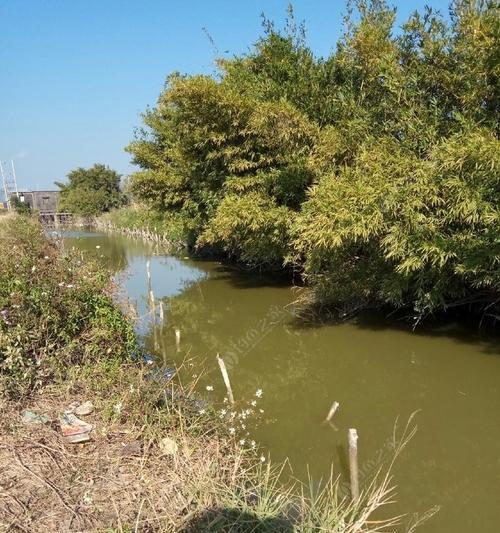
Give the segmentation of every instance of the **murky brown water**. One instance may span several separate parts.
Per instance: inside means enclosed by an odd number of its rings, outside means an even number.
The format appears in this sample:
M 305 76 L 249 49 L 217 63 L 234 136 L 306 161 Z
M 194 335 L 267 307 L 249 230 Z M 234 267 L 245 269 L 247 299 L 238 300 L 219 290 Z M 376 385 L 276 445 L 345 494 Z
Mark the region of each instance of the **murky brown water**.
M 288 457 L 295 475 L 304 479 L 308 468 L 314 482 L 328 474 L 332 464 L 335 472 L 346 476 L 346 436 L 348 427 L 358 428 L 361 478 L 368 478 L 381 454 L 385 453 L 397 417 L 402 424 L 417 409 L 418 433 L 397 463 L 395 474 L 399 497 L 393 512 L 424 511 L 435 505 L 441 506 L 440 513 L 418 530 L 430 533 L 487 533 L 500 531 L 500 339 L 452 323 L 413 332 L 404 324 L 368 315 L 348 323 L 310 327 L 294 319 L 293 311 L 294 290 L 283 280 L 234 272 L 219 264 L 156 255 L 151 258 L 152 285 L 155 296 L 165 303 L 165 323 L 155 327 L 145 319 L 139 328 L 148 349 L 167 364 L 190 358 L 194 365 L 184 367 L 195 374 L 202 362 L 207 371 L 198 388 L 208 397 L 220 402 L 226 392 L 215 359 L 217 352 L 227 361 L 236 399 L 255 400 L 262 411 L 260 425 L 245 438 L 257 440 L 277 461 Z M 75 234 L 67 238 L 67 244 L 100 256 L 125 276 L 120 276 L 124 289 L 142 314 L 147 312 L 146 260 L 154 251 L 152 246 L 119 236 Z M 341 403 L 333 425 L 323 423 L 334 399 Z M 174 329 L 181 330 L 180 351 L 176 350 Z M 262 398 L 254 397 L 258 388 L 263 390 Z M 213 393 L 205 390 L 213 385 Z

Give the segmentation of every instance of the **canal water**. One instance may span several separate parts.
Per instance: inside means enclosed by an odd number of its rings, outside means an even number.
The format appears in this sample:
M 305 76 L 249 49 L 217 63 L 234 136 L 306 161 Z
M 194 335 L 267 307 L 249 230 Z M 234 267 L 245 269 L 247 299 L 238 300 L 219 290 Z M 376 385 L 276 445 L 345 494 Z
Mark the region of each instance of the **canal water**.
M 347 479 L 346 441 L 348 427 L 357 428 L 361 482 L 367 480 L 388 452 L 396 419 L 401 427 L 416 410 L 417 434 L 398 460 L 394 473 L 398 496 L 392 512 L 421 512 L 439 505 L 440 512 L 418 530 L 429 533 L 492 533 L 500 530 L 500 339 L 453 322 L 411 331 L 406 323 L 367 314 L 345 324 L 309 325 L 296 318 L 293 304 L 299 290 L 283 279 L 243 273 L 220 264 L 161 254 L 150 244 L 120 236 L 91 233 L 73 233 L 66 236 L 66 244 L 101 259 L 113 268 L 124 293 L 137 307 L 139 316 L 147 315 L 138 324 L 139 334 L 160 365 L 181 364 L 186 378 L 203 375 L 196 386 L 200 394 L 224 408 L 225 388 L 215 359 L 218 352 L 227 364 L 236 399 L 247 403 L 256 414 L 237 427 L 241 438 L 257 441 L 275 462 L 288 458 L 293 475 L 305 481 L 309 475 L 315 484 L 331 471 Z M 165 317 L 163 324 L 148 317 L 148 291 L 146 263 L 151 260 L 152 288 L 156 299 L 164 303 Z M 341 404 L 330 425 L 324 421 L 334 400 Z M 176 347 L 175 330 L 180 330 L 180 345 Z

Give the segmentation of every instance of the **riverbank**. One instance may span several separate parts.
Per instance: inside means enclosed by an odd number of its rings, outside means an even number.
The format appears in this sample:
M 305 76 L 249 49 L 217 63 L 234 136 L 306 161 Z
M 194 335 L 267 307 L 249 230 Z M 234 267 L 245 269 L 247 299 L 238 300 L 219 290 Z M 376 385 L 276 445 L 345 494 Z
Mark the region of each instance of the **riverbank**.
M 143 363 L 132 326 L 113 301 L 109 275 L 98 266 L 66 252 L 46 239 L 40 227 L 26 218 L 10 217 L 0 224 L 0 243 L 5 252 L 0 260 L 1 343 L 2 433 L 0 451 L 1 480 L 0 519 L 3 528 L 24 531 L 100 531 L 106 529 L 128 531 L 380 531 L 384 523 L 371 520 L 374 512 L 393 498 L 389 474 L 381 473 L 354 504 L 333 479 L 310 498 L 306 489 L 279 482 L 281 467 L 269 465 L 266 457 L 241 445 L 209 405 L 202 405 L 189 386 L 183 386 L 168 374 Z M 61 416 L 90 400 L 93 408 L 80 418 L 92 427 L 89 440 L 80 444 L 69 443 L 62 433 Z M 407 440 L 393 448 L 395 456 Z
M 112 210 L 97 217 L 93 221 L 92 226 L 99 231 L 108 232 L 115 232 L 129 237 L 138 238 L 150 242 L 160 244 L 167 249 L 171 251 L 178 251 L 184 249 L 188 246 L 188 237 L 185 229 L 172 218 L 160 214 L 150 209 L 135 205 L 131 205 Z

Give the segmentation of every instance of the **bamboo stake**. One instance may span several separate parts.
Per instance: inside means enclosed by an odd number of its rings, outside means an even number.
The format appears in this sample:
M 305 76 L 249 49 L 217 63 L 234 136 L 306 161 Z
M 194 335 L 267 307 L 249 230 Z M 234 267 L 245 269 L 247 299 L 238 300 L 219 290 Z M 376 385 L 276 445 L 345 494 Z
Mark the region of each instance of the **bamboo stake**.
M 336 401 L 334 401 L 327 416 L 325 420 L 325 422 L 330 422 L 338 408 L 339 408 L 339 403 Z
M 217 355 L 217 359 L 223 378 L 228 394 L 229 401 L 233 406 L 234 404 L 234 398 L 230 382 L 228 373 L 224 362 L 222 358 L 221 359 L 218 353 Z
M 180 350 L 180 342 L 181 334 L 179 329 L 175 329 L 175 334 L 176 346 L 178 353 Z
M 356 429 L 350 428 L 348 432 L 349 460 L 350 476 L 351 496 L 353 501 L 359 499 L 359 477 L 358 468 L 357 445 L 358 435 Z
M 146 270 L 147 274 L 148 288 L 151 288 L 151 262 L 149 258 L 146 263 Z
M 154 321 L 156 318 L 156 312 L 155 299 L 154 294 L 152 289 L 150 289 L 149 293 L 150 305 L 153 318 Z

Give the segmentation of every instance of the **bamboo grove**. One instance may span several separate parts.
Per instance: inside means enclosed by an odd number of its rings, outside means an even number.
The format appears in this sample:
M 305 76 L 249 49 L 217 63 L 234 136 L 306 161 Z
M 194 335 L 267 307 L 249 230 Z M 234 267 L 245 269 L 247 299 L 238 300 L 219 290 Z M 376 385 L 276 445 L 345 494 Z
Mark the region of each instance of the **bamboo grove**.
M 283 30 L 264 19 L 264 34 L 247 54 L 218 60 L 216 75 L 170 75 L 155 107 L 144 113 L 144 126 L 128 148 L 140 170 L 129 178 L 128 189 L 135 201 L 181 226 L 193 246 L 218 249 L 234 259 L 255 267 L 290 266 L 301 272 L 319 304 L 345 310 L 376 304 L 411 309 L 415 317 L 463 305 L 498 315 L 500 292 L 500 149 L 499 139 L 500 75 L 500 11 L 498 2 L 475 0 L 454 1 L 445 17 L 429 8 L 422 13 L 415 13 L 400 27 L 395 26 L 396 11 L 382 0 L 368 0 L 348 3 L 343 34 L 329 57 L 317 58 L 308 46 L 303 25 L 296 23 L 291 8 Z

